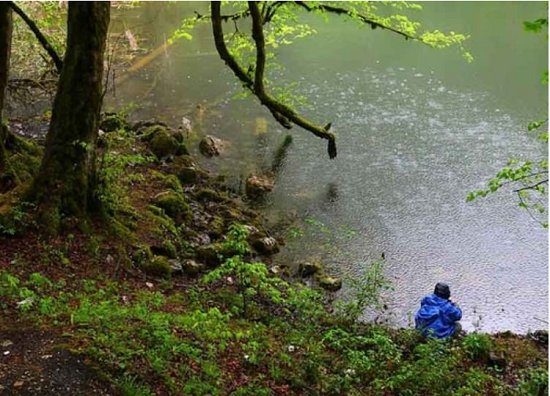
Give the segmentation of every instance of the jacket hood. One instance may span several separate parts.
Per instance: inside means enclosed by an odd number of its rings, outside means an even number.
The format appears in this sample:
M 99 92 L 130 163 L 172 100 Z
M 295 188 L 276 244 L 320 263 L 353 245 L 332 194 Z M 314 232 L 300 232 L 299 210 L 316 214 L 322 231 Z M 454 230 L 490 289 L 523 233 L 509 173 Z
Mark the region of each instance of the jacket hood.
M 425 304 L 435 306 L 440 306 L 448 302 L 450 300 L 442 298 L 434 294 L 431 294 L 424 297 L 422 302 Z

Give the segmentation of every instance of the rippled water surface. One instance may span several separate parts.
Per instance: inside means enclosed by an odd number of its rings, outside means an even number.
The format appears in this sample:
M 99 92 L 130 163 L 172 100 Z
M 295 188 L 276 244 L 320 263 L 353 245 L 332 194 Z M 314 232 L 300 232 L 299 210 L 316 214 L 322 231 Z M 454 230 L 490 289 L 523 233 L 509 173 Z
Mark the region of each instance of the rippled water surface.
M 298 92 L 308 97 L 313 107 L 301 110 L 322 125 L 330 121 L 338 137 L 339 158 L 328 161 L 325 142 L 300 129 L 293 129 L 294 140 L 279 176 L 267 213 L 294 212 L 301 222 L 278 260 L 321 259 L 336 275 L 359 276 L 365 264 L 386 254 L 386 273 L 396 290 L 388 294 L 389 312 L 386 316 L 396 326 L 408 326 L 422 296 L 432 291 L 434 283 L 443 280 L 451 284 L 453 296 L 464 310 L 464 328 L 488 331 L 512 330 L 521 332 L 544 327 L 548 316 L 548 234 L 520 209 L 511 190 L 472 204 L 464 202 L 468 192 L 482 187 L 510 157 L 541 158 L 547 150 L 525 131 L 527 122 L 541 117 L 547 110 L 547 91 L 538 78 L 548 62 L 545 38 L 522 32 L 522 20 L 534 20 L 547 12 L 544 3 L 426 3 L 421 18 L 429 27 L 441 27 L 470 34 L 469 46 L 476 61 L 469 65 L 454 51 L 438 51 L 394 37 L 386 32 L 358 29 L 351 23 L 314 21 L 318 36 L 281 50 L 278 57 L 288 68 L 275 76 L 281 81 L 300 81 Z M 208 167 L 238 177 L 268 166 L 278 145 L 286 134 L 253 99 L 230 100 L 239 89 L 235 79 L 215 54 L 208 25 L 196 31 L 194 42 L 178 43 L 166 49 L 155 61 L 123 79 L 109 103 L 120 106 L 134 101 L 141 107 L 134 117 L 160 116 L 177 126 L 184 116 L 192 121 L 198 134 L 210 133 L 231 142 L 225 156 L 206 162 Z M 180 18 L 196 8 L 204 10 L 204 4 L 181 4 L 147 5 L 115 18 L 114 28 L 140 26 L 134 29 L 151 39 L 149 46 L 161 45 L 179 23 Z

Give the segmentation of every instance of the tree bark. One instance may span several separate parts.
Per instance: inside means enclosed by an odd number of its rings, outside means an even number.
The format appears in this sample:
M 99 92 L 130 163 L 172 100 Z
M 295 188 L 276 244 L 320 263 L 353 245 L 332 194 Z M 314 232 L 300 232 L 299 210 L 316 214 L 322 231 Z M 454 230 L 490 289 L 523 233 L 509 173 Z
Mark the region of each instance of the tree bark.
M 12 16 L 11 9 L 8 2 L 0 2 L 0 147 L 0 166 L 3 159 L 3 148 L 7 138 L 7 128 L 4 128 L 2 114 L 4 103 L 5 94 L 8 78 L 11 48 L 12 34 Z
M 83 220 L 87 219 L 91 209 L 95 209 L 94 188 L 96 183 L 95 166 L 96 151 L 102 95 L 102 86 L 106 40 L 110 16 L 110 2 L 69 2 L 67 46 L 62 69 L 54 102 L 51 121 L 46 139 L 45 152 L 41 165 L 30 192 L 30 198 L 38 204 L 39 210 L 50 223 L 45 226 L 58 229 L 60 216 L 72 216 Z

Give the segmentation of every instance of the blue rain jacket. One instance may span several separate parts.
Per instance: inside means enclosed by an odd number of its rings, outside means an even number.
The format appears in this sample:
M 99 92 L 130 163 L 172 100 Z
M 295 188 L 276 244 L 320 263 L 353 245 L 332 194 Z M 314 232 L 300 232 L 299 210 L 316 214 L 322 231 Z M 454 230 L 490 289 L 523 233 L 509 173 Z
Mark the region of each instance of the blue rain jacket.
M 449 300 L 440 297 L 434 294 L 431 294 L 424 297 L 421 302 L 421 306 L 415 316 L 416 329 L 420 330 L 423 337 L 427 338 L 430 334 L 434 337 L 440 339 L 452 336 L 456 328 L 455 322 L 460 320 L 462 316 L 462 312 L 458 306 L 452 304 Z

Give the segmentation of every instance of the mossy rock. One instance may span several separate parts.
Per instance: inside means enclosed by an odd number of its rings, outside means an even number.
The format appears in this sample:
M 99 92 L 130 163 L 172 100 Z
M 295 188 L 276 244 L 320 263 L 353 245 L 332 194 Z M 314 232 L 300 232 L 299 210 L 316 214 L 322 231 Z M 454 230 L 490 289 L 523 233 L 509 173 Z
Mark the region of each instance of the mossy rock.
M 215 137 L 208 135 L 199 142 L 199 151 L 205 156 L 209 158 L 220 155 L 224 151 L 225 142 Z
M 0 173 L 0 194 L 10 190 L 17 186 L 31 181 L 36 173 L 40 165 L 43 149 L 34 142 L 21 137 L 7 131 L 6 140 L 3 147 L 0 147 L 0 168 L 4 167 Z
M 130 126 L 125 115 L 120 113 L 104 113 L 102 117 L 99 128 L 105 132 L 111 132 L 123 129 L 129 129 Z
M 218 216 L 214 216 L 209 224 L 208 233 L 209 236 L 215 238 L 219 238 L 223 233 L 225 228 L 225 224 L 224 219 Z
M 155 205 L 163 209 L 167 215 L 178 222 L 190 217 L 191 213 L 191 210 L 189 206 L 185 201 L 182 195 L 174 191 L 170 191 L 162 194 L 156 198 Z
M 273 175 L 256 175 L 254 174 L 247 177 L 245 189 L 247 197 L 253 200 L 260 200 L 265 197 L 266 194 L 270 192 L 274 189 L 274 184 L 275 180 Z
M 321 271 L 323 267 L 321 263 L 317 262 L 306 262 L 299 265 L 299 274 L 303 277 L 309 277 Z
M 340 290 L 342 287 L 342 281 L 340 278 L 334 277 L 327 275 L 323 275 L 318 278 L 318 283 L 320 287 L 328 291 L 334 292 Z
M 182 155 L 176 158 L 175 158 L 173 162 L 172 161 L 171 166 L 174 170 L 174 173 L 176 173 L 176 175 L 179 168 L 197 167 L 197 165 L 195 161 L 192 156 L 188 155 Z
M 260 254 L 265 255 L 272 255 L 279 252 L 280 248 L 278 241 L 275 238 L 266 236 L 267 237 L 259 237 L 251 239 L 251 244 L 254 249 Z
M 181 144 L 183 144 L 185 137 L 183 133 L 184 132 L 178 131 L 176 133 L 175 131 L 172 135 L 177 142 Z
M 198 275 L 199 273 L 203 271 L 204 267 L 203 265 L 193 260 L 184 260 L 182 263 L 182 267 L 183 273 L 189 276 L 194 277 Z
M 235 207 L 227 206 L 222 207 L 220 210 L 219 214 L 229 222 L 241 223 L 244 222 L 244 215 L 241 210 Z
M 129 256 L 127 253 L 126 248 L 125 246 L 121 244 L 116 249 L 116 253 L 118 257 L 118 261 L 121 266 L 126 269 L 130 269 L 132 266 L 132 260 L 130 260 Z
M 213 189 L 209 188 L 203 188 L 199 190 L 198 190 L 195 195 L 197 199 L 198 200 L 202 202 L 223 202 L 227 200 L 228 198 L 223 196 L 221 193 Z
M 223 250 L 221 244 L 209 244 L 211 245 L 200 246 L 195 250 L 196 257 L 199 261 L 203 263 L 209 268 L 215 268 L 222 264 L 224 254 L 223 256 L 222 252 Z
M 165 134 L 170 134 L 167 126 L 165 125 L 157 124 L 153 124 L 153 125 L 137 128 L 142 131 L 140 140 L 147 143 L 151 141 L 158 133 Z
M 169 261 L 167 257 L 161 256 L 156 256 L 150 260 L 142 264 L 141 267 L 144 272 L 149 275 L 166 278 L 170 277 L 172 272 L 172 268 Z
M 170 189 L 178 193 L 182 193 L 183 191 L 181 184 L 178 178 L 174 175 L 166 175 L 163 180 L 164 184 L 165 187 Z
M 208 177 L 208 173 L 203 170 L 199 167 L 191 156 L 185 154 L 175 158 L 171 164 L 172 171 L 179 179 L 182 184 L 191 184 L 196 183 L 199 179 L 203 179 Z
M 283 264 L 284 265 L 276 265 L 270 268 L 270 273 L 274 275 L 279 277 L 290 278 L 291 274 L 288 266 Z
M 190 167 L 188 168 L 181 168 L 178 172 L 177 176 L 179 180 L 182 184 L 192 184 L 199 180 L 199 171 L 195 168 Z
M 153 258 L 153 255 L 151 250 L 149 246 L 140 246 L 133 252 L 132 257 L 133 261 L 137 264 L 140 265 L 149 261 Z
M 141 120 L 135 123 L 132 127 L 133 130 L 138 134 L 144 135 L 148 132 L 147 131 L 148 128 L 157 126 L 160 127 L 168 128 L 168 126 L 165 122 L 153 119 L 149 119 L 151 120 Z
M 169 240 L 164 240 L 162 244 L 162 246 L 151 246 L 151 252 L 156 256 L 165 256 L 172 259 L 177 258 L 177 249 L 175 245 Z
M 148 147 L 153 154 L 159 159 L 165 158 L 169 156 L 173 156 L 177 155 L 180 150 L 181 144 L 172 136 L 166 131 L 162 131 L 155 134 L 149 142 Z

